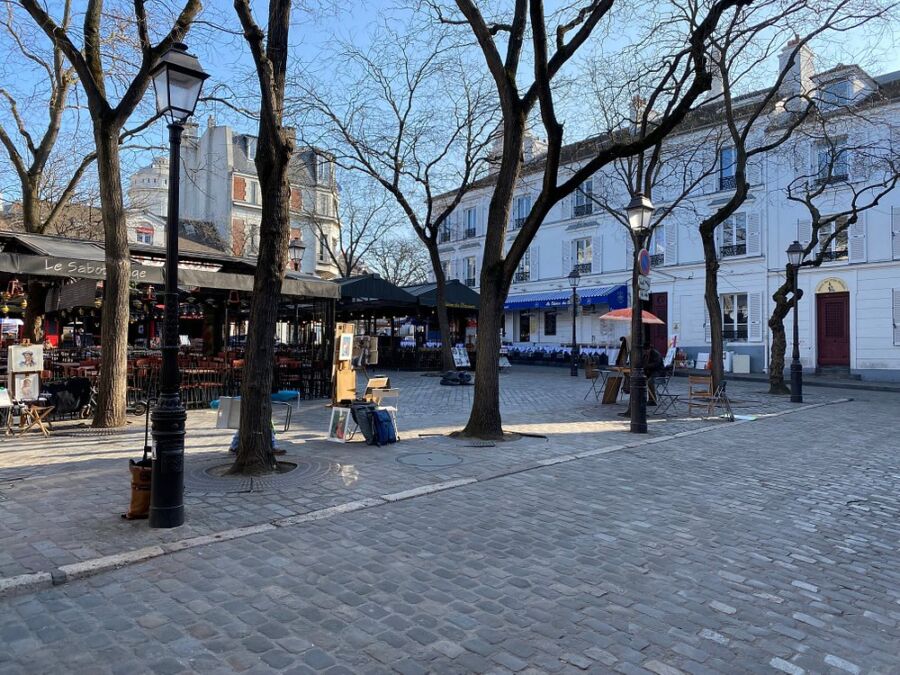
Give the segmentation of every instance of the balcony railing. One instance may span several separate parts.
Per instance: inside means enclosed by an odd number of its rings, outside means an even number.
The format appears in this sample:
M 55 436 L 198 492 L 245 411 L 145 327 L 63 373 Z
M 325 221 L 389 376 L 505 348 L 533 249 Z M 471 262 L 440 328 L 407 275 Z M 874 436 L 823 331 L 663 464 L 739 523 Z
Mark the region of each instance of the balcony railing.
M 847 248 L 840 249 L 828 250 L 823 253 L 822 260 L 826 262 L 845 260 L 849 259 L 849 253 Z
M 746 255 L 747 249 L 745 242 L 744 244 L 726 245 L 721 246 L 719 250 L 720 258 L 739 256 Z
M 466 286 L 471 287 L 475 287 L 476 283 L 475 284 L 476 281 L 474 277 L 473 278 L 469 278 L 465 279 L 465 282 Z
M 589 202 L 579 204 L 575 204 L 573 211 L 573 215 L 576 217 L 588 215 L 592 214 L 593 210 L 593 203 Z
M 665 255 L 661 253 L 659 254 L 654 254 L 650 256 L 651 266 L 658 267 L 664 265 L 665 261 Z
M 521 270 L 515 272 L 514 277 L 514 282 L 525 282 L 530 281 L 530 270 Z
M 448 243 L 451 239 L 451 233 L 445 230 L 441 230 L 439 237 L 439 243 Z
M 719 190 L 728 190 L 736 188 L 736 177 L 733 175 L 720 175 L 719 180 Z
M 474 227 L 469 227 L 465 229 L 463 234 L 464 238 L 474 238 L 476 235 L 476 228 Z
M 586 263 L 577 263 L 572 267 L 580 274 L 590 274 L 592 271 L 592 263 L 588 262 Z
M 520 218 L 516 218 L 512 221 L 511 226 L 512 232 L 521 229 L 524 224 L 526 220 L 525 216 Z
M 748 337 L 748 330 L 746 325 L 736 325 L 738 326 L 724 327 L 723 330 L 723 339 L 730 341 L 746 341 Z

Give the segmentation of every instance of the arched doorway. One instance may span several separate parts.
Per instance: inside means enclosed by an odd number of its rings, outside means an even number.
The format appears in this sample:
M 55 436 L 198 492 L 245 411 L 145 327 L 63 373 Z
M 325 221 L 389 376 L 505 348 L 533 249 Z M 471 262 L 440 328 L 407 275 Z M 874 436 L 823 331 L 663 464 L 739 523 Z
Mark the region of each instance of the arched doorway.
M 848 287 L 841 279 L 830 278 L 822 281 L 816 288 L 817 361 L 818 368 L 850 368 L 850 312 Z

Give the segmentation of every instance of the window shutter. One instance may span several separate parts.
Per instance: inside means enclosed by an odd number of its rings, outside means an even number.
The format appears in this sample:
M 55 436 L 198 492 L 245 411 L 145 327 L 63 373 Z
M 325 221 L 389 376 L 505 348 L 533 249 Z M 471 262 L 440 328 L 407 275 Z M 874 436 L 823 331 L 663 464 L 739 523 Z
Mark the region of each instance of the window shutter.
M 678 226 L 676 222 L 669 222 L 665 224 L 665 237 L 664 260 L 664 265 L 676 265 L 678 262 Z
M 703 304 L 704 320 L 704 339 L 706 343 L 711 343 L 711 329 L 710 318 L 706 304 L 705 297 L 700 296 Z
M 573 263 L 571 254 L 572 252 L 572 240 L 563 240 L 561 244 L 562 248 L 562 277 L 566 277 L 571 271 Z
M 900 289 L 893 289 L 892 292 L 893 296 L 893 300 L 892 304 L 893 308 L 893 345 L 900 345 Z
M 529 248 L 530 254 L 530 271 L 529 280 L 534 281 L 540 279 L 539 270 L 539 246 L 534 245 Z
M 849 262 L 865 262 L 867 258 L 866 243 L 866 213 L 860 213 L 857 221 L 850 226 L 848 234 Z
M 751 186 L 758 186 L 762 184 L 762 154 L 760 153 L 755 155 L 747 160 L 747 179 Z
M 750 212 L 747 217 L 747 254 L 752 256 L 761 254 L 761 235 L 760 214 L 757 212 Z
M 818 149 L 815 142 L 810 142 L 808 148 L 807 184 L 814 184 L 818 176 Z
M 476 227 L 476 234 L 480 236 L 486 234 L 487 228 L 489 210 L 489 206 L 482 206 L 479 210 L 479 216 L 478 221 Z
M 749 341 L 757 342 L 762 340 L 762 294 L 758 292 L 748 294 L 748 331 Z
M 625 271 L 632 270 L 634 258 L 634 245 L 633 240 L 629 232 L 626 231 L 625 236 Z
M 602 240 L 602 236 L 598 235 L 591 237 L 592 261 L 592 274 L 602 273 L 602 248 L 601 244 Z
M 796 240 L 805 246 L 812 240 L 812 224 L 811 220 L 803 219 L 798 219 L 797 224 L 797 231 Z M 814 249 L 811 253 L 811 255 L 815 255 L 816 250 Z
M 900 208 L 892 207 L 891 212 L 892 238 L 892 256 L 894 260 L 900 260 Z

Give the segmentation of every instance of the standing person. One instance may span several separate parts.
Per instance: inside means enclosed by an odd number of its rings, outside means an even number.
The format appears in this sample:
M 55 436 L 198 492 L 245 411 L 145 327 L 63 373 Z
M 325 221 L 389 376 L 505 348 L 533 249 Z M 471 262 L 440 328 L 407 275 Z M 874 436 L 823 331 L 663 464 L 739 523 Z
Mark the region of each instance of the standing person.
M 648 342 L 643 345 L 643 367 L 648 383 L 648 399 L 650 403 L 656 405 L 656 397 L 655 378 L 664 374 L 665 370 L 664 361 L 659 351 Z

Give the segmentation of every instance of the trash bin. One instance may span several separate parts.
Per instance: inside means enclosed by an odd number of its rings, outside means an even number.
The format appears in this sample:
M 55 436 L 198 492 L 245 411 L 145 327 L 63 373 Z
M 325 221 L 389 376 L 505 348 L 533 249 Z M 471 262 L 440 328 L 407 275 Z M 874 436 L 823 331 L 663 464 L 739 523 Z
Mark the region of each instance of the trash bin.
M 732 372 L 733 366 L 733 359 L 735 352 L 731 351 L 725 351 L 723 355 L 723 364 L 724 372 Z

